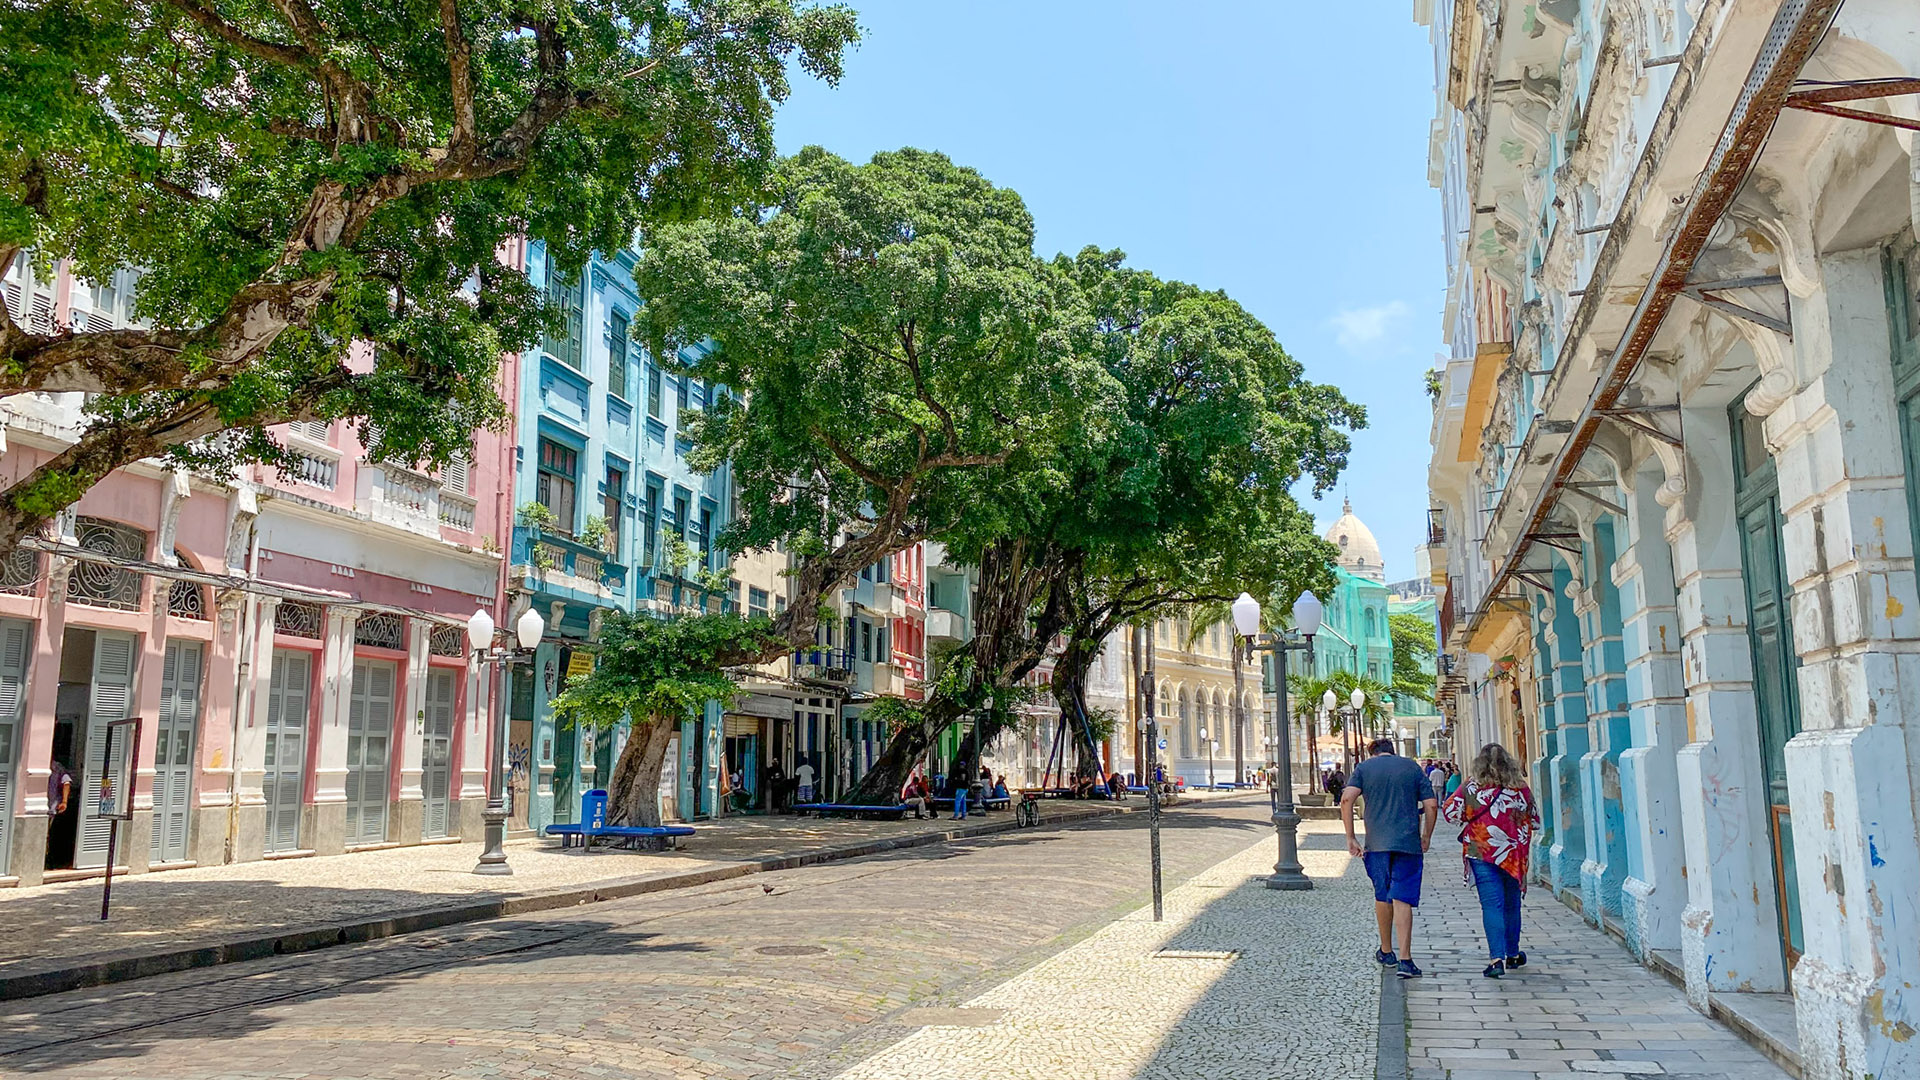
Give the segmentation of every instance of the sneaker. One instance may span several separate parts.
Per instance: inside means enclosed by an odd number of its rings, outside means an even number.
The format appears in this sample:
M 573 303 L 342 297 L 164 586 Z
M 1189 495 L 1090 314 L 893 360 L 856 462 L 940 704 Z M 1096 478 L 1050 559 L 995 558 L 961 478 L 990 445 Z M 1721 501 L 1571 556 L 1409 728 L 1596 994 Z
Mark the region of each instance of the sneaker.
M 1392 952 L 1381 950 L 1376 950 L 1376 961 L 1381 965 L 1389 967 L 1395 966 L 1398 962 L 1396 957 Z
M 1396 975 L 1402 979 L 1421 978 L 1425 973 L 1409 959 L 1402 959 L 1397 962 Z
M 1498 979 L 1502 977 L 1504 973 L 1504 968 L 1502 960 L 1493 960 L 1483 971 L 1483 977 L 1491 979 Z
M 1515 969 L 1526 966 L 1527 961 L 1527 957 L 1524 951 L 1520 951 L 1516 955 L 1506 958 L 1505 965 L 1507 969 Z

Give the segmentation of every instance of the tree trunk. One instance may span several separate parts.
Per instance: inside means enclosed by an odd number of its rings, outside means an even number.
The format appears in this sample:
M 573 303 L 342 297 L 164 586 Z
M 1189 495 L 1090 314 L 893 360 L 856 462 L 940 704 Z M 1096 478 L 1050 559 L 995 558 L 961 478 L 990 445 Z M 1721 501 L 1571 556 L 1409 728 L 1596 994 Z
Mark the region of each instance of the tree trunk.
M 658 797 L 659 781 L 667 749 L 679 726 L 672 717 L 656 717 L 634 724 L 608 785 L 608 823 L 650 827 L 662 824 Z
M 1089 671 L 1100 650 L 1102 639 L 1089 639 L 1076 636 L 1070 639 L 1055 663 L 1052 682 L 1052 689 L 1073 748 L 1076 772 L 1083 775 L 1098 775 L 1104 777 L 1104 767 L 1097 755 L 1097 749 L 1091 735 L 1086 697 L 1086 685 Z

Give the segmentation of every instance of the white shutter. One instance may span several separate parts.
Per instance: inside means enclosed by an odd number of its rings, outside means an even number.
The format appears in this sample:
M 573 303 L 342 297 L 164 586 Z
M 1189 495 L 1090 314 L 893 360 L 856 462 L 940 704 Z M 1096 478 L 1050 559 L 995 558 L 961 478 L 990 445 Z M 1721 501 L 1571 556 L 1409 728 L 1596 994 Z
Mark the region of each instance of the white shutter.
M 165 648 L 160 716 L 156 730 L 153 811 L 154 829 L 152 858 L 160 863 L 185 860 L 190 822 L 193 755 L 199 712 L 202 646 L 192 641 L 170 641 Z
M 268 813 L 266 846 L 269 851 L 296 850 L 303 797 L 305 762 L 304 734 L 308 718 L 308 692 L 311 660 L 307 653 L 295 651 L 275 651 L 270 688 L 267 738 L 269 749 L 263 793 Z
M 75 864 L 81 868 L 104 867 L 111 830 L 111 820 L 96 815 L 106 763 L 108 723 L 128 718 L 134 670 L 135 639 L 132 635 L 98 630 L 95 641 L 91 698 L 87 729 L 79 844 Z M 120 798 L 131 798 L 131 791 L 123 791 Z
M 352 673 L 352 682 L 349 694 L 349 709 L 345 787 L 345 834 L 349 842 L 357 842 L 360 837 L 362 792 L 364 787 L 365 729 L 367 718 L 366 696 L 369 664 L 364 661 L 355 661 Z
M 0 622 L 0 873 L 7 873 L 11 821 L 14 815 L 13 796 L 15 781 L 15 749 L 25 700 L 27 671 L 32 639 L 31 624 L 9 620 Z
M 450 459 L 442 474 L 442 487 L 446 490 L 462 495 L 469 495 L 469 462 L 466 453 L 456 453 Z

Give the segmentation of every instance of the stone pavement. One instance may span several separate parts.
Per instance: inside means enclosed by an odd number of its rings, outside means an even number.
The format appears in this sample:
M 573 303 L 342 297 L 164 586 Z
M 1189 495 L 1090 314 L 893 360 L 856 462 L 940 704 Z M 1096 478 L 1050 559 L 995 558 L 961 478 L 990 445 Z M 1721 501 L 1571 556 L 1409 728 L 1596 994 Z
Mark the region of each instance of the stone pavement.
M 1373 1077 L 1378 1031 L 1379 969 L 1354 959 L 1372 931 L 1371 893 L 1360 865 L 1343 850 L 1338 826 L 1315 822 L 1302 826 L 1302 861 L 1316 888 L 1306 892 L 1275 892 L 1263 886 L 1276 852 L 1270 835 L 1166 895 L 1165 922 L 1153 923 L 1150 908 L 1136 910 L 1029 970 L 951 1009 L 926 1011 L 922 1030 L 841 1073 L 838 1080 L 1061 1080 L 1247 1080 Z
M 408 846 L 334 856 L 271 860 L 157 872 L 115 879 L 110 921 L 98 920 L 101 884 L 98 879 L 0 891 L 0 998 L 101 982 L 187 966 L 182 953 L 201 949 L 196 964 L 239 958 L 339 942 L 339 927 L 350 927 L 346 940 L 605 897 L 696 884 L 770 868 L 781 860 L 820 859 L 1012 827 L 1010 813 L 997 812 L 956 823 L 946 819 L 896 822 L 754 816 L 702 824 L 679 852 L 653 854 L 599 849 L 562 851 L 551 841 L 525 840 L 509 844 L 511 878 L 471 875 L 481 846 L 475 843 Z M 1043 822 L 1111 812 L 1117 804 L 1050 800 L 1042 804 Z M 1134 798 L 1118 807 L 1144 810 L 1144 800 Z
M 1411 1080 L 1524 1080 L 1528 1078 L 1681 1076 L 1701 1080 L 1786 1080 L 1787 1074 L 1728 1029 L 1691 1008 L 1680 989 L 1638 963 L 1621 946 L 1539 887 L 1530 888 L 1523 903 L 1522 946 L 1530 958 L 1527 966 L 1496 981 L 1481 977 L 1488 952 L 1476 895 L 1462 880 L 1458 846 L 1437 835 L 1426 866 L 1424 898 L 1414 933 L 1416 957 L 1429 974 L 1408 986 L 1407 1023 Z
M 585 1080 L 605 1077 L 828 1080 L 852 1069 L 876 1069 L 900 1041 L 987 1018 L 968 1006 L 1006 983 L 1008 1012 L 996 1032 L 1031 1062 L 1048 1050 L 1071 1060 L 1068 1074 L 1024 1065 L 1028 1076 L 1116 1075 L 1102 1061 L 1133 1054 L 1157 1075 L 1205 1075 L 1240 1032 L 1276 1039 L 1299 1012 L 1294 1048 L 1335 1038 L 1361 1056 L 1371 1034 L 1373 972 L 1365 965 L 1328 965 L 1327 956 L 1350 949 L 1356 925 L 1293 922 L 1285 913 L 1352 921 L 1353 904 L 1337 904 L 1338 890 L 1359 887 L 1352 874 L 1305 898 L 1232 887 L 1264 869 L 1273 841 L 1264 801 L 1256 797 L 1185 807 L 1167 816 L 1164 847 L 1174 920 L 1156 929 L 1131 919 L 1100 948 L 1054 965 L 1055 956 L 1138 910 L 1145 900 L 1146 831 L 1140 814 L 897 851 L 865 858 L 220 967 L 176 972 L 116 985 L 0 1003 L 0 1076 L 72 1080 L 260 1080 L 307 1077 Z M 1080 977 L 1113 974 L 1097 983 L 1147 1026 L 1103 1022 L 1101 1010 L 1058 1007 Z M 1242 961 L 1139 957 L 1139 948 L 1164 944 L 1191 950 L 1241 949 Z M 1334 836 L 1307 836 L 1314 863 L 1345 862 Z M 1356 1055 L 1352 1069 L 1322 1075 L 1370 1077 L 1370 1064 Z M 1301 993 L 1299 972 L 1338 975 Z M 1161 1009 L 1161 993 L 1194 1008 Z

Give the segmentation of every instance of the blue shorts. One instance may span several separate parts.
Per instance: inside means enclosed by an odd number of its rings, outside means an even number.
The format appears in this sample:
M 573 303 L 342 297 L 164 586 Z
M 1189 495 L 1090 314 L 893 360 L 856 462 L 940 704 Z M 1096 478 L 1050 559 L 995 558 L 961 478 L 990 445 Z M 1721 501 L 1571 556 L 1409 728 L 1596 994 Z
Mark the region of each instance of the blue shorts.
M 1424 862 L 1424 856 L 1416 853 L 1368 851 L 1364 853 L 1364 863 L 1378 902 L 1399 901 L 1414 907 L 1419 906 Z

